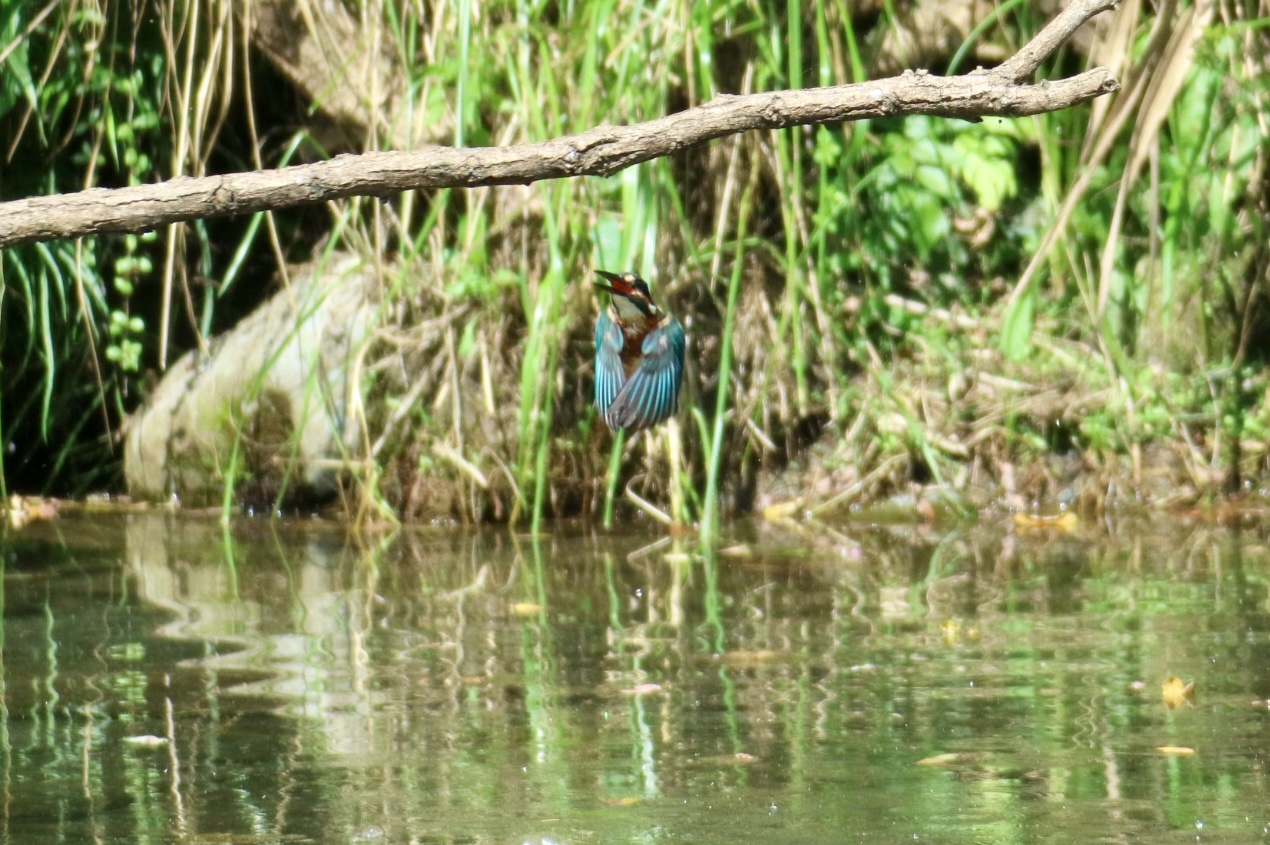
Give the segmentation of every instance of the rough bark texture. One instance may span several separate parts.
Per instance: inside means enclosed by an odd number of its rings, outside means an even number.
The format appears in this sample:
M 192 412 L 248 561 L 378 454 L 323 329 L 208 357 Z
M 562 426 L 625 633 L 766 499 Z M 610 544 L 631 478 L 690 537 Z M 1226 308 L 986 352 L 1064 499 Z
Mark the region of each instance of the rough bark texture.
M 892 78 L 844 86 L 723 97 L 676 114 L 632 126 L 602 126 L 564 138 L 516 146 L 462 149 L 436 146 L 409 151 L 340 156 L 328 161 L 273 170 L 193 178 L 184 177 L 157 184 L 24 199 L 0 204 L 0 246 L 107 232 L 140 232 L 181 221 L 296 206 L 352 196 L 385 196 L 411 189 L 515 184 L 586 175 L 610 175 L 627 167 L 734 133 L 882 117 L 923 114 L 972 120 L 986 116 L 1016 117 L 1066 108 L 1118 89 L 1112 73 L 1099 67 L 1067 79 L 1033 84 L 1022 84 L 1083 22 L 1115 5 L 1114 0 L 1075 0 L 1027 45 L 997 69 L 948 78 L 910 72 Z

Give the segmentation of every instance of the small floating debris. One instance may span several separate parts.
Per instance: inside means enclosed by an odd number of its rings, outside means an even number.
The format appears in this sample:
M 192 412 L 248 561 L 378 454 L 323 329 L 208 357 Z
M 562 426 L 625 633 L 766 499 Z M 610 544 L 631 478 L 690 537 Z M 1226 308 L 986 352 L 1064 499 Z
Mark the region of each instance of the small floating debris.
M 953 645 L 966 641 L 979 640 L 980 634 L 978 626 L 973 624 L 963 624 L 960 620 L 952 619 L 946 619 L 940 626 L 942 636 L 946 644 Z
M 1065 533 L 1069 533 L 1075 530 L 1079 521 L 1075 513 L 1069 511 L 1050 516 L 1022 513 L 1016 513 L 1013 518 L 1016 528 L 1026 531 L 1053 531 Z
M 631 696 L 646 695 L 661 692 L 663 688 L 660 684 L 648 682 L 650 683 L 642 683 L 630 688 L 622 689 L 620 692 L 625 695 L 633 695 Z
M 620 797 L 601 798 L 601 803 L 611 807 L 630 807 L 639 805 L 643 801 L 639 796 L 624 796 Z
M 532 616 L 541 614 L 548 609 L 545 605 L 529 602 L 518 602 L 511 605 L 511 609 L 514 614 L 521 616 Z
M 973 776 L 988 775 L 996 771 L 993 765 L 991 752 L 983 751 L 965 751 L 940 753 L 917 761 L 914 765 L 921 767 L 947 769 L 963 775 Z
M 1171 709 L 1176 709 L 1184 702 L 1191 706 L 1194 706 L 1196 684 L 1193 680 L 1187 684 L 1175 676 L 1170 675 L 1162 684 L 1162 697 L 1165 704 Z
M 749 765 L 759 760 L 758 756 L 745 752 L 737 752 L 733 754 L 712 755 L 700 758 L 700 762 L 710 765 Z
M 773 664 L 778 662 L 790 660 L 793 654 L 789 651 L 760 649 L 755 650 L 737 649 L 725 653 L 722 658 L 724 663 L 730 666 L 742 668 L 750 668 Z
M 124 742 L 128 744 L 151 748 L 166 746 L 168 742 L 167 738 L 153 735 L 137 735 L 124 738 Z
M 20 529 L 32 522 L 53 520 L 58 516 L 59 506 L 58 502 L 54 500 L 35 497 L 25 497 L 14 494 L 9 497 L 6 507 L 2 507 L 6 520 L 12 529 Z
M 804 504 L 802 498 L 796 498 L 792 500 L 770 504 L 762 509 L 760 513 L 764 520 L 770 522 L 780 522 L 792 519 L 803 510 Z
M 954 764 L 961 760 L 963 755 L 959 753 L 942 753 L 918 760 L 914 765 L 926 767 L 942 767 Z
M 1160 753 L 1169 756 L 1191 756 L 1197 752 L 1194 748 L 1182 746 L 1159 746 L 1155 749 Z

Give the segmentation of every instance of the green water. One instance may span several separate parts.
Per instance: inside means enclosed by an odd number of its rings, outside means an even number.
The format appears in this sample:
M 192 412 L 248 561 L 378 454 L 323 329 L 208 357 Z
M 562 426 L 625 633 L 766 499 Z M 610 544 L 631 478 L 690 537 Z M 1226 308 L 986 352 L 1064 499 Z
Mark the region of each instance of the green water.
M 227 534 L 215 523 L 157 517 L 71 518 L 2 536 L 4 613 L 0 698 L 0 839 L 14 843 L 281 842 L 451 843 L 1226 842 L 1270 842 L 1270 714 L 1260 702 L 1270 696 L 1270 552 L 1262 534 L 1172 524 L 1135 533 L 1016 536 L 1008 525 L 950 534 L 917 529 L 789 533 L 763 526 L 734 526 L 727 541 L 736 554 L 702 560 L 688 543 L 648 546 L 655 533 L 595 534 L 573 527 L 536 540 L 505 531 L 437 530 L 355 539 L 328 525 L 248 523 Z M 1166 707 L 1160 686 L 1170 674 L 1197 684 L 1194 704 Z

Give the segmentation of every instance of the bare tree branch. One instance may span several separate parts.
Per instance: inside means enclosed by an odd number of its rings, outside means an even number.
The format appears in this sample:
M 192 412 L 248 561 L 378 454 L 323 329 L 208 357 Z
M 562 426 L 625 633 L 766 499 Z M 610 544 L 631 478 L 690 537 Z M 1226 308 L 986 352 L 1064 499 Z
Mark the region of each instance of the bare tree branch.
M 1039 34 L 999 68 L 953 77 L 937 77 L 911 70 L 897 77 L 843 86 L 720 97 L 706 104 L 651 121 L 629 126 L 600 126 L 572 136 L 509 147 L 457 148 L 431 146 L 412 151 L 344 155 L 322 162 L 279 169 L 200 177 L 181 177 L 157 184 L 38 197 L 0 203 L 0 246 L 108 232 L 139 232 L 188 220 L 285 208 L 353 196 L 386 196 L 411 189 L 516 184 L 587 175 L 610 175 L 630 166 L 742 131 L 833 123 L 870 118 L 922 114 L 974 120 L 987 116 L 1016 117 L 1064 109 L 1118 89 L 1118 83 L 1107 69 L 1096 68 L 1067 79 L 1027 85 L 1021 83 L 1077 29 L 1095 15 L 1114 7 L 1117 0 L 1075 0 Z
M 1102 12 L 1115 8 L 1120 0 L 1074 0 L 1013 56 L 994 70 L 1017 84 L 1024 82 L 1086 22 Z

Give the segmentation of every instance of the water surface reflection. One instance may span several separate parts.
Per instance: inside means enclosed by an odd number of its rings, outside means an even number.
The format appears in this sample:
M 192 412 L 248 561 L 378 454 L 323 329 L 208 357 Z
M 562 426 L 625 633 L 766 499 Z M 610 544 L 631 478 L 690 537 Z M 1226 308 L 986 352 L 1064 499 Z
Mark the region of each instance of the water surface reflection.
M 227 534 L 215 523 L 149 516 L 70 518 L 4 537 L 5 589 L 0 744 L 0 823 L 5 841 L 354 841 L 506 843 L 934 841 L 944 843 L 1172 841 L 1266 842 L 1270 825 L 1266 698 L 1270 696 L 1269 552 L 1261 532 L 1172 527 L 1110 537 L 907 529 L 808 536 L 738 525 L 726 553 L 702 560 L 687 542 L 650 545 L 646 534 L 608 536 L 572 529 L 547 537 L 440 529 L 356 541 L 326 525 L 247 523 Z M 1165 706 L 1160 683 L 1171 674 L 1196 683 L 1195 705 Z

